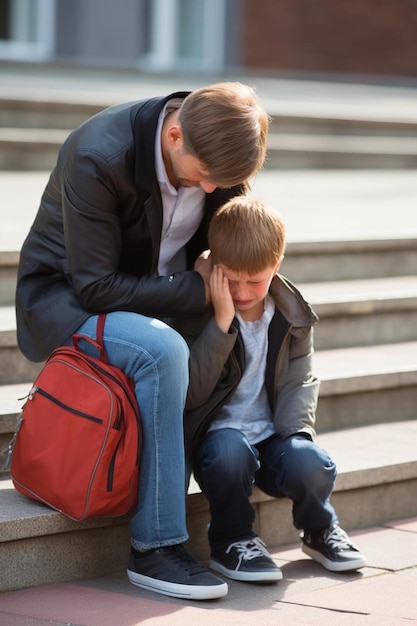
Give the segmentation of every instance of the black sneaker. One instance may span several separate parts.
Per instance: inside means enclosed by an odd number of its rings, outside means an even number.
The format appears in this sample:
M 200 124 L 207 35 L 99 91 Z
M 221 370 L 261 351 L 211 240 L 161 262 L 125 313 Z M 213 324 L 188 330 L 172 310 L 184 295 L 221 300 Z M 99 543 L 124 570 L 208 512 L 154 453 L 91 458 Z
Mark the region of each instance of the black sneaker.
M 250 582 L 260 582 L 277 581 L 282 579 L 282 572 L 272 559 L 268 552 L 264 543 L 257 537 L 232 543 L 224 548 L 220 549 L 213 549 L 210 562 L 210 567 L 215 570 L 234 580 Z
M 195 560 L 189 552 L 181 545 L 176 545 L 159 548 L 142 554 L 132 548 L 127 570 L 128 580 L 135 585 L 162 594 L 175 597 L 197 600 L 215 599 L 225 596 L 229 589 L 225 582 L 211 573 Z
M 305 531 L 302 539 L 303 543 L 302 548 L 303 552 L 322 565 L 328 570 L 338 572 L 356 570 L 367 565 L 367 561 L 365 557 L 352 543 L 345 531 L 336 525 L 329 528 L 318 531 Z

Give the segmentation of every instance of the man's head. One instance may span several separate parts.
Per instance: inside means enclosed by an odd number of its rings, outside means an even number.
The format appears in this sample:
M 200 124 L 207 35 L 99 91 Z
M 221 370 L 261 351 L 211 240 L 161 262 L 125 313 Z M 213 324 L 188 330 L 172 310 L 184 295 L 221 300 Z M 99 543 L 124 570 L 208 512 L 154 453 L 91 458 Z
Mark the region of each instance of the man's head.
M 183 150 L 197 160 L 206 174 L 206 180 L 219 187 L 226 188 L 245 183 L 258 172 L 264 163 L 269 119 L 252 88 L 237 82 L 224 82 L 195 90 L 186 97 L 179 111 L 178 119 L 182 134 Z
M 235 308 L 247 319 L 258 319 L 263 311 L 263 302 L 268 292 L 272 280 L 278 271 L 283 258 L 285 247 L 285 226 L 278 213 L 265 203 L 250 197 L 239 196 L 232 199 L 217 211 L 210 223 L 208 234 L 208 240 L 214 264 L 221 269 L 229 284 L 229 289 Z

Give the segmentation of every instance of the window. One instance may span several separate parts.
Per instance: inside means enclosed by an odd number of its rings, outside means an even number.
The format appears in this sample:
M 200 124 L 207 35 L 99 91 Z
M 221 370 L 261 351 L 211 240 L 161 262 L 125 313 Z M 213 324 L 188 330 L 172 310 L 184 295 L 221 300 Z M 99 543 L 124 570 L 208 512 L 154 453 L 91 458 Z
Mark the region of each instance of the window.
M 15 60 L 29 60 L 38 61 L 48 59 L 53 53 L 54 29 L 55 0 L 0 0 L 0 58 Z
M 143 15 L 146 20 L 145 31 L 148 35 L 144 52 L 140 59 L 140 65 L 142 69 L 152 71 L 168 71 L 174 69 L 214 72 L 223 70 L 224 64 L 224 55 L 226 8 L 226 0 L 146 0 Z

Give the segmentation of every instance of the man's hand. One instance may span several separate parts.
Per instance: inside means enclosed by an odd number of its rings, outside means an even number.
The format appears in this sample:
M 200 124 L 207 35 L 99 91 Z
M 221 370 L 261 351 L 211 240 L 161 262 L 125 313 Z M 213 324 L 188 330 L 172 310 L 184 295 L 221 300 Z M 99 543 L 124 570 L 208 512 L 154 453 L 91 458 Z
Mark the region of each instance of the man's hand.
M 224 275 L 222 268 L 214 265 L 210 277 L 210 287 L 215 319 L 218 326 L 224 333 L 228 332 L 231 324 L 235 315 L 235 309 L 232 297 L 230 292 L 228 279 Z
M 205 286 L 206 300 L 206 304 L 210 303 L 211 299 L 210 284 L 210 277 L 212 270 L 213 265 L 210 250 L 204 250 L 196 260 L 194 266 L 194 270 L 198 272 L 202 277 L 204 281 Z

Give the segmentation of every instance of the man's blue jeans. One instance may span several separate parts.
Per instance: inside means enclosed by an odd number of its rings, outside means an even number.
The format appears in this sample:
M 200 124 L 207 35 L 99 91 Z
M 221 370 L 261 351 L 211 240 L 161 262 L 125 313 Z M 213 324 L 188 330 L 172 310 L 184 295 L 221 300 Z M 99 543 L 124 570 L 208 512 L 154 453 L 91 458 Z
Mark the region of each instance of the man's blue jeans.
M 118 367 L 133 379 L 143 427 L 143 449 L 140 469 L 138 503 L 131 522 L 132 546 L 141 550 L 180 543 L 188 539 L 185 516 L 185 502 L 183 414 L 188 382 L 188 347 L 180 335 L 161 321 L 130 312 L 114 312 L 107 314 L 104 331 L 104 346 L 109 362 Z M 76 331 L 96 339 L 97 316 L 92 316 Z M 82 342 L 80 347 L 87 352 L 92 352 L 87 343 Z
M 210 503 L 211 519 L 209 530 L 209 541 L 212 548 L 256 536 L 252 529 L 255 513 L 249 499 L 254 483 L 270 496 L 278 497 L 288 496 L 293 502 L 293 522 L 296 528 L 307 530 L 324 528 L 338 522 L 336 514 L 329 501 L 336 477 L 336 466 L 327 453 L 307 438 L 297 435 L 284 439 L 274 436 L 253 447 L 241 432 L 234 429 L 227 428 L 208 432 L 196 453 L 193 474 Z

